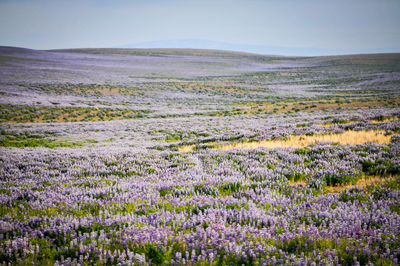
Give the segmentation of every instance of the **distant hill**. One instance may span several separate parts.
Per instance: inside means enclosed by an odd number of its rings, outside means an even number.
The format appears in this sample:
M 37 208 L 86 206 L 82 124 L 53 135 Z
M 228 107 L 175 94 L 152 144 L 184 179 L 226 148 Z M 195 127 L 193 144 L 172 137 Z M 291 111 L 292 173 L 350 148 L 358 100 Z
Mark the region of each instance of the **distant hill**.
M 138 43 L 119 46 L 114 48 L 182 48 L 211 49 L 233 51 L 239 51 L 267 55 L 275 55 L 298 56 L 309 56 L 326 55 L 345 54 L 343 50 L 324 49 L 312 47 L 290 47 L 274 46 L 260 45 L 238 44 L 197 39 L 181 39 L 179 40 L 164 40 Z
M 182 48 L 76 48 L 74 49 L 61 49 L 49 50 L 47 51 L 64 52 L 93 53 L 96 54 L 120 54 L 129 55 L 152 56 L 202 56 L 225 57 L 259 57 L 264 55 L 252 53 L 233 51 L 210 49 L 204 49 Z
M 19 47 L 7 46 L 0 46 L 0 54 L 8 55 L 12 55 L 16 54 L 20 55 L 25 54 L 30 54 L 40 52 L 40 50 L 36 50 L 32 49 Z

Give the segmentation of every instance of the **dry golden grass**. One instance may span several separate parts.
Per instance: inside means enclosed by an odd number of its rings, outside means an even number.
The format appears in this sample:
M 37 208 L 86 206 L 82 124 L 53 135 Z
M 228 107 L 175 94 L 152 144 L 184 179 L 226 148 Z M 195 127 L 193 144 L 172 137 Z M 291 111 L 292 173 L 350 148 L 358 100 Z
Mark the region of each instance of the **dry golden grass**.
M 326 191 L 329 193 L 337 193 L 345 190 L 350 189 L 354 187 L 361 187 L 363 188 L 370 185 L 380 183 L 382 184 L 383 183 L 394 178 L 393 176 L 384 177 L 378 176 L 365 176 L 359 180 L 355 185 L 339 186 L 330 186 L 326 187 Z
M 355 187 L 361 187 L 363 188 L 373 184 L 378 184 L 378 183 L 382 184 L 386 182 L 387 181 L 394 179 L 396 177 L 391 175 L 386 177 L 378 176 L 363 176 L 357 183 L 353 185 L 337 186 L 328 186 L 325 188 L 326 192 L 331 193 L 337 193 Z M 305 186 L 307 185 L 305 181 L 291 181 L 290 184 L 292 186 Z
M 350 130 L 343 133 L 322 135 L 315 135 L 311 136 L 299 135 L 293 136 L 286 140 L 266 140 L 254 142 L 240 142 L 217 146 L 216 149 L 228 150 L 235 149 L 240 149 L 269 148 L 271 149 L 276 148 L 301 148 L 320 142 L 325 142 L 338 143 L 346 145 L 353 144 L 351 145 L 362 144 L 368 142 L 374 142 L 378 144 L 386 144 L 390 142 L 390 136 L 386 136 L 384 131 L 379 130 L 371 131 L 354 131 Z M 191 145 L 189 146 L 183 146 L 179 148 L 179 151 L 186 152 L 194 151 L 195 145 Z
M 322 127 L 330 127 L 337 124 L 331 122 L 327 122 L 325 123 L 318 123 L 317 125 L 321 126 Z M 350 121 L 340 123 L 340 125 L 346 125 L 351 124 L 358 121 L 354 120 L 348 120 Z
M 319 135 L 307 136 L 301 135 L 293 136 L 287 140 L 271 140 L 273 141 L 266 140 L 258 142 L 239 143 L 235 143 L 221 146 L 220 149 L 228 150 L 237 148 L 250 149 L 262 147 L 265 148 L 302 148 L 314 143 L 323 142 L 327 142 L 338 143 L 347 145 L 348 144 L 362 144 L 368 142 L 374 142 L 378 144 L 385 144 L 390 142 L 390 136 L 385 136 L 383 131 L 351 131 L 351 130 L 343 133 L 335 134 Z
M 190 145 L 186 146 L 182 146 L 178 148 L 178 151 L 181 152 L 191 152 L 195 149 L 195 145 Z
M 306 186 L 307 185 L 305 181 L 290 181 L 290 185 L 293 186 Z

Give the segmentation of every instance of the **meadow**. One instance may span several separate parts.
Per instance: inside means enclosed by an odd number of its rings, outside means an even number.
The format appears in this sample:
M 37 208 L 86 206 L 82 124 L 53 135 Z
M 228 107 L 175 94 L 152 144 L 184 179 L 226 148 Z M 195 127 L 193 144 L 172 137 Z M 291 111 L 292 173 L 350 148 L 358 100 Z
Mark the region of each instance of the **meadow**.
M 400 54 L 379 54 L 315 57 L 288 57 L 210 50 L 178 49 L 75 49 L 42 51 L 0 46 L 0 265 L 46 264 L 51 265 L 361 265 L 399 265 L 400 256 Z

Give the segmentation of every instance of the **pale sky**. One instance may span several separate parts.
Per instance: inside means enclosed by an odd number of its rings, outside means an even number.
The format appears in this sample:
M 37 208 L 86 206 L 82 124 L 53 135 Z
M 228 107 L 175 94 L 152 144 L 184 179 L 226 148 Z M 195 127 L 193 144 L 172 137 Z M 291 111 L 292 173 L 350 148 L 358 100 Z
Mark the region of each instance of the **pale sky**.
M 187 0 L 70 0 L 0 0 L 0 45 L 15 46 L 39 49 L 93 47 L 113 47 L 149 41 L 184 39 L 198 39 L 238 44 L 312 48 L 340 50 L 348 52 L 381 51 L 385 50 L 400 52 L 400 0 Z

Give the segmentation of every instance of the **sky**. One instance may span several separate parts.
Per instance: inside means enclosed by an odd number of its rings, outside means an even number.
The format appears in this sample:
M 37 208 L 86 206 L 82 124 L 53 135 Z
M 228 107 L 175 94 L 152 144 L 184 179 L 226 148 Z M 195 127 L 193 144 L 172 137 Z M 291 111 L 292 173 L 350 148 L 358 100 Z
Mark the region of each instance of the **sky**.
M 240 44 L 244 47 L 255 46 L 265 46 L 314 49 L 315 53 L 323 51 L 339 51 L 343 53 L 382 52 L 400 52 L 400 0 L 0 0 L 0 45 L 24 47 L 38 49 L 119 47 L 155 41 L 188 39 Z

